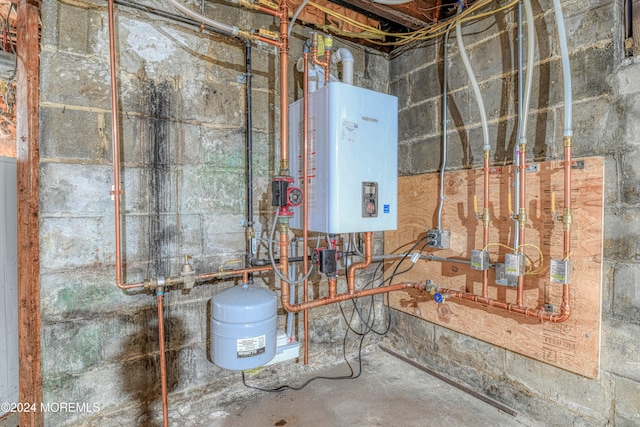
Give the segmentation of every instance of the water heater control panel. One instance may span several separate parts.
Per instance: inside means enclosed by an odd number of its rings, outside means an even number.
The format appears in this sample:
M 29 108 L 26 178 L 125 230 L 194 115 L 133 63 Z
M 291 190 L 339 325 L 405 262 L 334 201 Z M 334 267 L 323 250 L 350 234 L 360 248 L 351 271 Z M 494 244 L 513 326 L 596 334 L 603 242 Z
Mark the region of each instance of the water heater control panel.
M 378 216 L 378 182 L 362 182 L 362 218 L 374 218 Z

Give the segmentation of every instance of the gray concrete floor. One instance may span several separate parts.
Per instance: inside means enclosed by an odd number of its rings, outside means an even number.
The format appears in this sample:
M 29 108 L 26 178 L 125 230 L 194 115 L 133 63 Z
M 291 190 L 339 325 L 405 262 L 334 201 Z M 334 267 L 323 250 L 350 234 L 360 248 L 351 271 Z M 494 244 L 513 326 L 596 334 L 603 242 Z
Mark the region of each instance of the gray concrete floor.
M 287 391 L 276 393 L 262 392 L 243 401 L 236 401 L 230 406 L 213 411 L 209 417 L 212 426 L 219 427 L 249 426 L 253 427 L 284 426 L 324 427 L 329 426 L 400 426 L 405 427 L 424 426 L 521 426 L 517 419 L 476 398 L 381 350 L 364 355 L 362 375 L 358 379 L 333 381 L 321 380 L 313 382 L 301 391 Z M 347 367 L 343 366 L 321 375 L 344 375 Z

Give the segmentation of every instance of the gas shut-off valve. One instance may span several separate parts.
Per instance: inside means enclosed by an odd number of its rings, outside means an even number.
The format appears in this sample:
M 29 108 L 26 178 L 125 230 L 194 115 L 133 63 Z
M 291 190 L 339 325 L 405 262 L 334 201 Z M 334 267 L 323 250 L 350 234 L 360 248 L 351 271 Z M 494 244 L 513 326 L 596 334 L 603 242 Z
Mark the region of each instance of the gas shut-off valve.
M 440 292 L 440 288 L 430 280 L 426 280 L 426 290 L 432 295 L 434 300 L 437 304 L 441 304 L 450 298 L 450 294 Z

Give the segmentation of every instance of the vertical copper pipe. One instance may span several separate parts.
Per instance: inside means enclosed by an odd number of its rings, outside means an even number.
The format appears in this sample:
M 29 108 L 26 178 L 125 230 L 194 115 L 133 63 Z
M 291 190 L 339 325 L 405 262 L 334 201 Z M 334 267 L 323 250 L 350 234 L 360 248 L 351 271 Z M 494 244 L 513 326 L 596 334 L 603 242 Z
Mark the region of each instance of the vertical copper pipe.
M 484 189 L 483 196 L 483 250 L 485 250 L 489 242 L 489 197 L 490 189 L 489 184 L 490 162 L 490 151 L 485 149 L 484 154 L 483 183 Z M 482 291 L 481 295 L 484 297 L 488 297 L 488 270 L 483 270 Z
M 520 196 L 519 194 L 520 208 L 518 213 L 518 221 L 520 230 L 519 233 L 519 246 L 525 245 L 525 229 L 527 217 L 526 212 L 526 144 L 520 144 L 519 157 L 519 164 L 518 166 L 520 170 L 519 177 L 520 182 L 519 185 Z M 524 283 L 524 275 L 518 276 L 516 304 L 521 307 L 523 303 Z M 516 253 L 524 253 L 518 249 L 520 248 L 514 248 Z
M 373 250 L 372 245 L 372 232 L 365 232 L 364 235 L 364 249 L 365 261 L 353 264 L 351 266 L 348 270 L 347 283 L 348 295 L 355 295 L 355 276 L 356 270 L 363 269 L 367 267 L 371 264 L 372 260 L 372 254 Z
M 164 319 L 163 301 L 164 291 L 158 288 L 157 298 L 158 314 L 159 349 L 161 380 L 162 406 L 163 410 L 163 426 L 168 427 L 168 403 L 167 380 L 167 375 L 165 351 L 165 342 Z
M 572 169 L 571 171 L 572 163 L 572 137 L 565 137 L 564 148 L 564 211 L 563 215 L 564 221 L 564 249 L 563 258 L 567 258 L 571 251 L 571 226 L 572 222 L 571 203 L 571 177 Z
M 289 48 L 288 43 L 288 5 L 287 0 L 280 0 L 279 8 L 280 34 L 280 82 L 281 86 L 280 109 L 280 136 L 281 140 L 280 151 L 280 175 L 289 176 L 289 138 L 288 134 L 289 130 L 288 99 L 289 86 L 288 77 L 288 66 L 289 62 L 288 53 Z
M 123 192 L 120 187 L 120 160 L 119 113 L 117 97 L 117 66 L 115 48 L 115 31 L 114 8 L 113 0 L 108 0 L 108 24 L 109 38 L 110 60 L 110 75 L 112 123 L 113 174 L 114 184 L 111 193 L 114 200 L 114 225 L 115 241 L 115 281 L 117 286 L 122 289 L 128 289 L 142 287 L 145 283 L 139 283 L 123 284 L 122 277 L 121 221 L 121 201 L 120 197 Z
M 303 88 L 303 195 L 303 275 L 307 273 L 309 267 L 307 254 L 308 248 L 308 209 L 309 205 L 308 164 L 308 134 L 309 96 L 308 79 L 309 65 L 308 67 L 309 54 L 305 51 L 303 54 L 304 65 Z M 308 328 L 308 310 L 303 310 L 304 355 L 304 365 L 308 364 L 309 351 Z M 303 299 L 305 303 L 308 301 L 308 279 L 303 280 Z
M 328 280 L 329 298 L 335 298 L 337 294 L 337 278 L 335 277 L 329 277 Z

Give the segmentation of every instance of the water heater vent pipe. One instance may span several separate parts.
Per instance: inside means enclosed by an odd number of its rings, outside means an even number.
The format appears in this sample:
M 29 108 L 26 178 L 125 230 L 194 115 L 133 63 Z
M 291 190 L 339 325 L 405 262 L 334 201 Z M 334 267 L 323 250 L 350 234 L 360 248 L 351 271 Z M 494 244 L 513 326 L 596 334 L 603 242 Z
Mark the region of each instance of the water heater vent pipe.
M 335 51 L 331 57 L 331 61 L 335 64 L 342 62 L 342 82 L 346 84 L 353 85 L 353 72 L 354 58 L 350 50 L 346 48 L 340 48 Z

